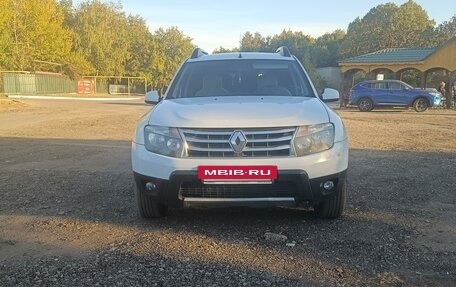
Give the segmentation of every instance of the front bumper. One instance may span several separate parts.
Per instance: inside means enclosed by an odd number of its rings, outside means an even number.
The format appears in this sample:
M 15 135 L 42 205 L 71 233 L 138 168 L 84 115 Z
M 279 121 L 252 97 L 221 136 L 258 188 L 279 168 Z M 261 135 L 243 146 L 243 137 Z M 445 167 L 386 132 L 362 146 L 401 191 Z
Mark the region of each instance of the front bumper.
M 345 170 L 341 172 L 316 178 L 309 179 L 308 174 L 302 170 L 279 170 L 277 179 L 274 183 L 265 185 L 261 184 L 237 184 L 215 185 L 205 185 L 197 179 L 197 171 L 189 170 L 191 171 L 176 171 L 171 173 L 169 180 L 152 177 L 140 174 L 135 172 L 134 177 L 139 190 L 147 195 L 155 198 L 158 202 L 168 206 L 176 208 L 187 207 L 215 207 L 238 206 L 264 207 L 271 206 L 295 206 L 303 202 L 307 202 L 313 205 L 325 200 L 337 194 L 342 188 L 346 181 L 347 172 Z M 324 190 L 323 183 L 331 180 L 335 186 L 330 190 Z M 145 186 L 147 182 L 152 182 L 156 187 L 153 191 L 148 191 Z
M 339 142 L 335 142 L 332 148 L 322 152 L 300 157 L 275 157 L 231 158 L 173 158 L 160 155 L 147 151 L 143 145 L 133 142 L 131 153 L 132 167 L 133 171 L 139 174 L 165 180 L 170 180 L 172 174 L 176 171 L 193 171 L 196 173 L 198 166 L 202 164 L 207 165 L 269 165 L 276 165 L 279 170 L 301 170 L 306 172 L 307 176 L 311 179 L 341 172 L 348 168 L 348 139 Z

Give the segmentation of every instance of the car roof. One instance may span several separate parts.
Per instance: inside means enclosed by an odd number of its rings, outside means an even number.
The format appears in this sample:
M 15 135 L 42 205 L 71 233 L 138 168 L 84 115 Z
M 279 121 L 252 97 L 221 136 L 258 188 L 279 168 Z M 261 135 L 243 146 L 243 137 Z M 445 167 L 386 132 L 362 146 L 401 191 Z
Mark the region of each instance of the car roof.
M 373 83 L 390 82 L 404 83 L 403 81 L 391 79 L 387 79 L 385 80 L 366 80 L 358 83 L 358 84 Z
M 294 57 L 290 57 L 284 56 L 278 53 L 272 53 L 250 52 L 237 52 L 233 53 L 227 53 L 209 54 L 205 54 L 200 56 L 196 58 L 189 58 L 187 62 L 194 62 L 222 60 L 236 60 L 249 59 L 272 60 L 277 60 L 294 61 L 295 59 Z

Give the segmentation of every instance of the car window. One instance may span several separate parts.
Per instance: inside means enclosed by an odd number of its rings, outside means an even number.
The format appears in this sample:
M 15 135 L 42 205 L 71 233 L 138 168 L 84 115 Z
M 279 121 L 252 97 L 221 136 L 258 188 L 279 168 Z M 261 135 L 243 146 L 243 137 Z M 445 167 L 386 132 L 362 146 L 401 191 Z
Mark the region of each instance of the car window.
M 401 83 L 402 89 L 413 89 L 413 86 L 410 85 L 406 83 L 403 82 Z
M 315 97 L 313 91 L 307 78 L 295 61 L 261 60 L 217 60 L 212 61 L 207 61 L 187 62 L 177 76 L 167 95 L 167 99 L 209 96 L 236 96 L 257 95 L 268 96 L 272 95 L 285 96 L 296 96 Z
M 396 82 L 389 82 L 389 89 L 392 90 L 400 90 L 404 88 L 400 83 Z
M 374 88 L 377 89 L 388 89 L 388 85 L 387 82 L 377 82 L 375 83 L 374 84 Z

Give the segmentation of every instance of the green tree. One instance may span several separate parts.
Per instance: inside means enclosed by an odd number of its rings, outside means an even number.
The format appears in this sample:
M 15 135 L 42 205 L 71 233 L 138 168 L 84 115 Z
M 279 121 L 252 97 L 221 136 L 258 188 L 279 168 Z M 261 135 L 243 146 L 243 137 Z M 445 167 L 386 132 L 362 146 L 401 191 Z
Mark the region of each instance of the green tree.
M 221 46 L 220 47 L 215 49 L 212 53 L 214 54 L 221 53 L 238 52 L 241 50 L 238 48 L 228 49 Z
M 441 45 L 447 41 L 454 37 L 456 37 L 456 15 L 455 15 L 448 21 L 446 21 L 437 26 L 434 33 L 435 35 L 435 46 L 437 46 Z
M 43 68 L 33 60 L 65 63 L 71 53 L 72 37 L 71 32 L 62 26 L 63 19 L 63 15 L 54 0 L 29 1 L 25 0 L 1 0 L 0 5 L 1 9 L 0 24 L 0 49 L 2 55 L 0 66 L 7 69 L 14 70 L 29 70 Z
M 192 39 L 190 37 L 186 36 L 176 27 L 172 27 L 167 29 L 160 28 L 153 34 L 151 44 L 152 42 L 151 51 L 151 69 L 150 69 L 152 77 L 151 82 L 152 87 L 157 90 L 162 94 L 171 80 L 173 76 L 183 62 L 192 52 L 195 47 L 192 43 Z
M 269 38 L 264 38 L 260 33 L 256 32 L 253 34 L 249 33 L 251 32 L 246 32 L 241 39 L 241 45 L 240 49 L 241 51 L 252 52 L 265 52 L 270 50 L 269 42 Z
M 362 19 L 358 18 L 349 24 L 346 36 L 340 47 L 340 55 L 342 59 L 359 55 L 387 48 L 422 47 L 431 45 L 430 37 L 435 23 L 420 6 L 413 1 L 410 0 L 399 7 L 392 3 L 381 4 L 371 9 Z
M 396 10 L 392 17 L 391 28 L 391 32 L 394 37 L 393 41 L 390 43 L 390 47 L 434 47 L 430 38 L 434 29 L 435 21 L 430 19 L 426 11 L 419 5 L 413 1 L 409 0 L 409 1 L 400 6 L 398 10 Z
M 75 43 L 74 48 L 77 53 L 84 56 L 95 68 L 98 74 L 105 75 L 117 75 L 122 76 L 126 74 L 125 68 L 127 63 L 131 56 L 129 49 L 128 36 L 129 31 L 128 26 L 128 22 L 120 4 L 116 4 L 112 3 L 106 4 L 98 0 L 82 2 L 75 10 L 74 20 L 72 22 L 72 28 L 75 34 Z
M 73 1 L 71 0 L 60 0 L 57 2 L 57 6 L 61 13 L 63 14 L 64 20 L 63 22 L 65 27 L 71 27 L 71 23 L 73 19 L 74 12 L 73 5 Z
M 127 61 L 125 67 L 126 74 L 129 76 L 137 76 L 146 77 L 149 82 L 152 80 L 152 76 L 150 72 L 152 57 L 152 35 L 149 30 L 144 19 L 139 16 L 135 16 L 129 15 L 127 18 L 128 28 L 128 38 L 124 39 L 129 43 L 129 54 L 130 56 Z
M 287 46 L 294 54 L 296 56 L 302 61 L 308 61 L 311 57 L 310 53 L 310 49 L 315 42 L 315 39 L 310 36 L 303 34 L 303 32 L 299 31 L 284 30 L 279 34 L 277 34 L 272 37 L 270 43 L 270 47 L 274 50 L 281 46 Z
M 339 59 L 339 49 L 341 44 L 345 38 L 346 34 L 343 30 L 338 29 L 331 33 L 327 33 L 317 38 L 315 43 L 313 46 L 311 54 L 312 55 L 311 59 L 314 66 L 319 67 L 327 67 L 332 66 L 334 67 L 338 65 L 337 62 Z
M 342 59 L 345 58 L 356 56 L 381 49 L 384 47 L 393 47 L 391 46 L 394 36 L 389 33 L 390 29 L 390 24 L 392 21 L 392 15 L 399 9 L 398 6 L 392 3 L 388 3 L 379 5 L 371 9 L 362 19 L 357 18 L 349 24 L 346 36 L 340 47 L 340 55 Z
M 0 11 L 2 11 L 0 14 L 0 70 L 10 69 L 10 59 L 12 55 L 12 34 L 8 28 L 9 27 L 8 23 L 12 20 L 12 9 L 10 9 L 10 0 L 0 0 Z

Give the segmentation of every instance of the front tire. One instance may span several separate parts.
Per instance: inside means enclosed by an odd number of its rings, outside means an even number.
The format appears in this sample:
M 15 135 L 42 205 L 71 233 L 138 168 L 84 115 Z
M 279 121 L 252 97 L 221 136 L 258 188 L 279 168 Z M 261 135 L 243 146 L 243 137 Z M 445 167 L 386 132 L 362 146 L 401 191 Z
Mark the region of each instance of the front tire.
M 428 107 L 428 103 L 426 99 L 422 98 L 419 98 L 414 101 L 413 106 L 416 112 L 422 112 L 426 111 Z
M 373 101 L 368 98 L 361 98 L 358 103 L 358 107 L 361 112 L 368 112 L 372 110 L 373 108 Z
M 158 203 L 157 200 L 141 191 L 135 183 L 135 191 L 137 200 L 138 212 L 139 216 L 143 218 L 160 218 L 166 216 L 168 210 L 168 206 Z
M 340 217 L 343 213 L 345 208 L 346 200 L 346 182 L 344 181 L 340 189 L 336 195 L 326 200 L 321 202 L 314 206 L 314 211 L 316 216 L 323 219 L 332 219 Z

